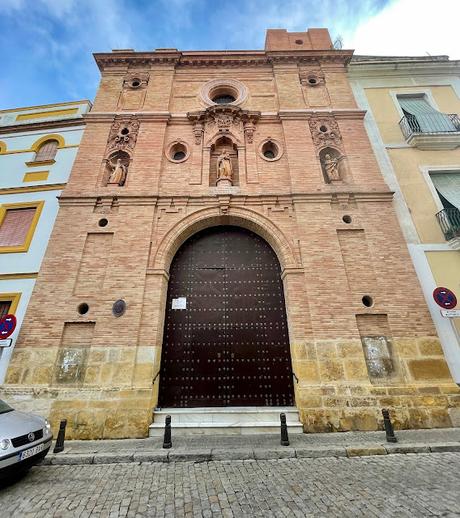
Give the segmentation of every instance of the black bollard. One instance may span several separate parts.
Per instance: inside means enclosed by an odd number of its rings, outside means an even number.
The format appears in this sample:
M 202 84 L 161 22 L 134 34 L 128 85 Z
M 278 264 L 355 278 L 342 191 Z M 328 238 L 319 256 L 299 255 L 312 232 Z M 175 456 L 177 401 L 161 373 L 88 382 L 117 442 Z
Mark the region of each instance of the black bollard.
M 58 453 L 64 451 L 65 429 L 66 429 L 67 419 L 66 421 L 65 419 L 60 421 L 60 425 L 58 434 L 53 453 Z
M 394 430 L 391 422 L 389 413 L 388 409 L 382 409 L 382 413 L 384 422 L 384 426 L 386 435 L 386 438 L 387 442 L 393 442 L 393 443 L 397 442 L 397 439 L 394 433 Z
M 283 413 L 280 414 L 281 428 L 281 439 L 280 444 L 283 446 L 289 446 L 289 441 L 287 425 L 286 420 L 286 415 Z
M 168 449 L 172 447 L 171 432 L 171 416 L 167 415 L 165 419 L 165 426 L 164 435 L 163 448 Z

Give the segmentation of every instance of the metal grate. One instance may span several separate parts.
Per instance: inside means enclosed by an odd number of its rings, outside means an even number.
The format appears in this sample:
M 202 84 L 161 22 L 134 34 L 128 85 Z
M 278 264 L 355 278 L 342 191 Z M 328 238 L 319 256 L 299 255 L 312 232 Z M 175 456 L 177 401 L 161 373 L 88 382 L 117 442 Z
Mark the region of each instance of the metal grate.
M 460 237 L 460 210 L 456 208 L 445 208 L 436 214 L 436 217 L 447 241 L 456 237 Z

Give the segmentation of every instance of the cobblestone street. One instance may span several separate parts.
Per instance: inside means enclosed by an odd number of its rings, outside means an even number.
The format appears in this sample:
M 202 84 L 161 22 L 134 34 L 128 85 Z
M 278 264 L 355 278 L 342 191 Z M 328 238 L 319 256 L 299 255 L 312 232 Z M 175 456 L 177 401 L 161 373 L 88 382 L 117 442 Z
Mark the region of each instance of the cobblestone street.
M 376 456 L 372 457 L 233 461 L 193 463 L 189 462 L 63 466 L 41 466 L 33 468 L 25 477 L 1 489 L 0 494 L 0 513 L 2 517 L 76 517 L 201 516 L 205 517 L 218 516 L 338 516 L 342 517 L 423 516 L 460 516 L 460 502 L 458 498 L 460 483 L 460 453 Z

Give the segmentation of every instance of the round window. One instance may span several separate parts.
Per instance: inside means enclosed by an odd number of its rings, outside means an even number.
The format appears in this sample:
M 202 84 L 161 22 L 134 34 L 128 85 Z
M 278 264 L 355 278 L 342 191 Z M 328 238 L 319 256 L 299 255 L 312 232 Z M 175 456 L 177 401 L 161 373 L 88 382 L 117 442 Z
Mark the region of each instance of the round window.
M 185 158 L 186 154 L 184 151 L 180 150 L 178 151 L 176 151 L 173 156 L 173 160 L 179 161 Z
M 129 134 L 129 128 L 125 127 L 120 131 L 121 134 L 125 136 Z
M 276 158 L 278 154 L 278 147 L 272 141 L 268 141 L 263 144 L 262 149 L 262 153 L 265 158 L 269 160 L 272 160 Z
M 313 85 L 317 84 L 317 79 L 314 77 L 310 77 L 308 80 L 309 84 Z
M 175 163 L 180 163 L 184 161 L 188 158 L 189 154 L 188 149 L 185 143 L 181 142 L 173 142 L 166 151 L 166 155 L 169 160 Z
M 141 85 L 141 81 L 138 79 L 133 79 L 131 83 L 131 87 L 136 88 L 137 88 Z
M 247 98 L 248 92 L 244 84 L 234 79 L 217 79 L 208 82 L 202 86 L 199 93 L 202 101 L 208 105 L 227 105 L 225 104 L 239 105 Z
M 268 161 L 273 161 L 277 160 L 282 156 L 282 152 L 279 143 L 270 138 L 262 143 L 259 148 L 259 153 L 262 158 Z
M 217 95 L 212 98 L 213 102 L 217 104 L 229 104 L 235 101 L 236 100 L 234 96 L 230 95 L 222 94 L 224 95 Z
M 374 303 L 372 297 L 368 295 L 366 295 L 362 297 L 362 302 L 365 307 L 372 307 Z
M 84 315 L 84 314 L 88 313 L 89 309 L 89 305 L 86 303 L 81 303 L 80 305 L 79 303 L 77 310 L 80 315 Z

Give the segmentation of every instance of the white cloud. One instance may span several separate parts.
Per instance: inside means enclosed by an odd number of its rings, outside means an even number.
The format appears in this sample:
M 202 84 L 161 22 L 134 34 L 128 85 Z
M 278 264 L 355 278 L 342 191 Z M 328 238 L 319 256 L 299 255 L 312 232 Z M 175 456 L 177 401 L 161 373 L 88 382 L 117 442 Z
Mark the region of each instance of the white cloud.
M 394 55 L 429 55 L 447 54 L 452 59 L 460 59 L 459 29 L 460 9 L 460 0 L 398 0 L 390 5 L 375 16 L 359 24 L 355 31 L 344 35 L 344 48 L 354 48 L 356 54 Z

